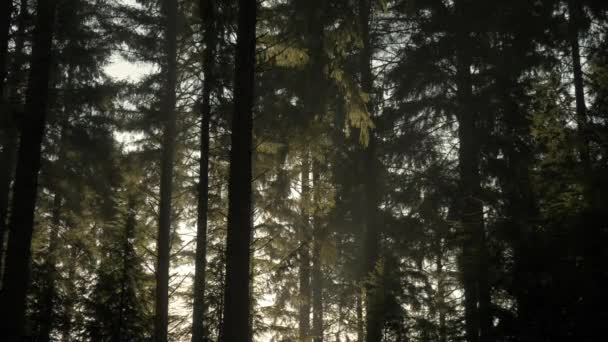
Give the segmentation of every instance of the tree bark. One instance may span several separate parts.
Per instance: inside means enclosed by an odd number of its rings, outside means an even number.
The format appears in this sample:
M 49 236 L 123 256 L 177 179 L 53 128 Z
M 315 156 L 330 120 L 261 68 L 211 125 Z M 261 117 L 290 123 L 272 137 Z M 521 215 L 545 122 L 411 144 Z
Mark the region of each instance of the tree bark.
M 576 110 L 576 118 L 578 138 L 577 148 L 582 168 L 582 184 L 584 192 L 586 207 L 582 215 L 581 226 L 586 227 L 581 245 L 583 261 L 583 268 L 582 273 L 585 278 L 582 282 L 582 300 L 579 309 L 582 324 L 577 324 L 577 334 L 579 339 L 587 339 L 595 334 L 600 334 L 606 315 L 597 314 L 604 311 L 606 303 L 604 285 L 607 280 L 605 262 L 605 247 L 606 235 L 603 228 L 606 220 L 605 207 L 601 202 L 600 187 L 597 185 L 590 146 L 591 124 L 586 105 L 584 77 L 581 60 L 580 33 L 585 14 L 582 1 L 568 0 L 568 9 L 569 15 L 568 32 L 573 69 Z
M 589 147 L 587 110 L 585 100 L 584 82 L 582 69 L 580 52 L 579 35 L 581 17 L 584 13 L 580 1 L 574 0 L 568 0 L 568 6 L 569 16 L 568 29 L 573 69 L 576 110 L 576 119 L 579 137 L 578 146 L 579 157 L 582 163 L 585 181 L 585 190 L 588 202 L 592 208 L 594 199 L 591 178 L 592 180 L 592 171 Z
M 204 80 L 201 107 L 200 151 L 197 220 L 197 241 L 195 263 L 194 296 L 193 313 L 192 342 L 202 342 L 208 338 L 205 330 L 204 317 L 206 309 L 205 300 L 206 274 L 207 234 L 208 203 L 209 187 L 209 150 L 210 136 L 211 94 L 215 84 L 214 66 L 217 35 L 216 10 L 215 0 L 200 0 L 200 18 L 204 27 L 203 40 L 204 49 L 203 66 Z
M 155 342 L 167 342 L 168 320 L 170 249 L 172 186 L 176 141 L 176 115 L 175 111 L 176 99 L 177 71 L 177 0 L 164 0 L 163 5 L 163 10 L 165 21 L 165 79 L 162 111 L 164 116 L 164 133 L 162 146 L 160 186 L 159 223 L 157 242 L 158 256 L 156 274 L 155 330 Z
M 310 250 L 310 219 L 309 215 L 310 209 L 310 166 L 308 150 L 304 150 L 302 161 L 301 208 L 301 218 L 302 220 L 299 231 L 300 254 L 299 277 L 299 341 L 305 341 L 310 335 L 311 291 L 311 269 L 310 265 L 311 261 Z
M 313 217 L 313 236 L 312 259 L 312 275 L 311 279 L 312 293 L 312 299 L 313 321 L 312 333 L 314 342 L 323 342 L 323 281 L 321 253 L 322 244 L 325 237 L 323 233 L 318 214 L 318 209 L 315 207 Z M 318 162 L 313 160 L 312 170 L 313 178 L 313 192 L 316 204 L 318 203 L 321 195 L 320 186 L 320 178 Z
M 443 264 L 443 249 L 441 245 L 441 241 L 439 241 L 437 250 L 436 259 L 436 264 L 438 281 L 437 288 L 438 305 L 439 319 L 439 342 L 448 342 L 447 336 L 446 315 L 447 308 L 446 307 L 445 274 Z
M 226 274 L 224 306 L 223 335 L 220 341 L 229 342 L 248 342 L 250 338 L 249 322 L 250 318 L 250 250 L 252 226 L 252 157 L 253 119 L 252 115 L 254 99 L 255 46 L 256 40 L 256 0 L 239 0 L 239 6 L 235 68 L 234 95 L 234 110 L 232 123 L 229 181 L 229 200 L 226 261 Z
M 363 299 L 363 290 L 362 290 L 358 288 L 357 287 L 355 297 L 356 295 L 356 306 L 357 328 L 357 341 L 359 342 L 363 342 L 365 338 L 364 329 L 363 304 L 364 306 Z
M 6 101 L 2 97 L 4 114 L 0 118 L 0 135 L 2 135 L 2 152 L 0 152 L 0 164 L 6 166 L 0 169 L 0 290 L 2 287 L 2 279 L 4 268 L 4 261 L 5 243 L 8 233 L 8 210 L 10 199 L 11 182 L 14 176 L 18 135 L 15 119 L 15 108 L 18 101 L 18 94 L 17 87 L 23 79 L 23 66 L 25 59 L 23 52 L 25 28 L 25 18 L 27 14 L 27 0 L 21 0 L 19 14 L 17 18 L 17 29 L 15 37 L 14 61 L 11 66 L 12 71 L 8 76 L 6 82 L 6 92 L 8 95 Z M 4 63 L 8 63 L 7 59 Z M 0 94 L 3 94 L 1 89 Z
M 0 93 L 1 101 L 4 102 L 4 88 L 5 80 L 7 72 L 8 48 L 10 29 L 11 16 L 13 11 L 13 0 L 9 1 L 5 1 L 0 15 Z
M 379 233 L 377 219 L 378 201 L 378 188 L 376 170 L 376 140 L 373 130 L 369 135 L 368 145 L 363 152 L 365 179 L 364 189 L 365 195 L 364 258 L 365 276 L 369 279 L 374 274 L 378 260 Z M 359 26 L 363 47 L 359 57 L 362 91 L 371 95 L 373 88 L 373 76 L 371 68 L 373 49 L 370 37 L 371 0 L 359 0 Z M 366 282 L 365 290 L 366 296 L 366 316 L 365 320 L 366 330 L 366 342 L 380 342 L 382 338 L 382 314 L 384 310 L 382 306 L 381 289 L 383 284 L 373 284 Z M 369 114 L 373 117 L 373 106 L 369 103 L 367 107 Z M 383 277 L 377 277 L 379 282 Z
M 6 270 L 3 276 L 2 305 L 1 329 L 0 334 L 8 341 L 17 341 L 24 332 L 26 290 L 29 282 L 29 267 L 34 219 L 34 213 L 37 194 L 38 173 L 40 168 L 41 148 L 46 124 L 49 78 L 51 63 L 51 53 L 56 5 L 56 0 L 39 0 L 32 52 L 32 62 L 26 97 L 26 118 L 23 122 L 27 127 L 22 128 L 12 203 L 11 217 L 9 227 L 10 231 L 6 259 Z
M 456 69 L 458 134 L 460 143 L 459 154 L 459 189 L 461 196 L 460 217 L 463 227 L 463 243 L 462 268 L 465 297 L 465 325 L 467 342 L 489 342 L 491 326 L 489 288 L 487 282 L 487 272 L 485 244 L 485 233 L 483 213 L 483 206 L 481 198 L 481 184 L 479 167 L 480 149 L 478 138 L 479 133 L 477 129 L 478 114 L 474 104 L 472 77 L 471 71 L 472 61 L 472 45 L 469 24 L 467 16 L 470 9 L 466 7 L 466 1 L 460 0 L 455 2 L 458 26 L 456 30 L 456 56 L 457 64 Z
M 133 259 L 134 249 L 132 243 L 133 239 L 135 239 L 135 231 L 137 223 L 136 210 L 136 203 L 134 194 L 129 194 L 127 201 L 127 213 L 122 248 L 122 259 L 121 282 L 120 280 L 121 287 L 119 299 L 118 314 L 116 322 L 116 328 L 114 332 L 113 341 L 118 341 L 125 340 L 124 331 L 124 317 L 128 314 L 127 309 L 127 297 L 131 281 L 133 275 L 129 273 L 133 268 Z

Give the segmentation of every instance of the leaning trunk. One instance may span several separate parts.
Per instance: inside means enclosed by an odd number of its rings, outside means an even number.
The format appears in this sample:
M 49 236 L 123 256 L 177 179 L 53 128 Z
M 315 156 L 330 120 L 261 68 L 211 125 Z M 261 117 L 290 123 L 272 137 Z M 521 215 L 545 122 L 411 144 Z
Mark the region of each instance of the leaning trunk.
M 21 135 L 12 202 L 11 218 L 9 226 L 10 231 L 6 259 L 6 270 L 3 275 L 2 308 L 2 316 L 0 320 L 2 335 L 8 341 L 17 341 L 24 331 L 24 326 L 26 291 L 29 281 L 29 266 L 34 219 L 34 213 L 37 194 L 38 173 L 40 168 L 41 148 L 46 124 L 49 78 L 51 63 L 51 53 L 56 5 L 56 0 L 38 0 L 36 25 L 32 50 L 32 60 L 26 100 L 26 113 L 27 119 L 23 121 L 24 128 Z
M 155 313 L 155 342 L 167 342 L 168 317 L 169 265 L 171 221 L 171 210 L 173 169 L 176 140 L 176 117 L 175 113 L 177 73 L 177 0 L 164 0 L 163 9 L 165 16 L 165 78 L 162 112 L 164 116 L 164 133 L 162 145 L 160 186 L 159 221 L 157 244 L 156 292 Z
M 234 108 L 232 123 L 229 181 L 229 206 L 228 213 L 226 263 L 226 274 L 224 304 L 224 315 L 221 341 L 228 342 L 249 342 L 250 336 L 250 252 L 252 229 L 252 157 L 253 119 L 252 115 L 254 98 L 253 90 L 254 84 L 256 29 L 256 0 L 239 0 L 239 6 L 235 70 L 234 93 Z

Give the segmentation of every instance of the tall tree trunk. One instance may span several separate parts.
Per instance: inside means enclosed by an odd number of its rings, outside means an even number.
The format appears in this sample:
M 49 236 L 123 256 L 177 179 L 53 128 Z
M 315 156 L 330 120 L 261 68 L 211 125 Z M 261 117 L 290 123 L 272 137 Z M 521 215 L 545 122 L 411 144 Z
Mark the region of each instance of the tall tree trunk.
M 356 290 L 356 314 L 357 322 L 356 320 L 357 326 L 357 342 L 363 342 L 365 338 L 364 329 L 363 304 L 364 306 L 363 299 L 363 290 L 358 288 Z
M 301 217 L 302 221 L 299 230 L 300 257 L 299 274 L 299 341 L 306 341 L 310 334 L 311 290 L 311 285 L 310 280 L 311 272 L 310 261 L 311 263 L 310 250 L 310 219 L 309 215 L 310 209 L 310 166 L 308 150 L 305 150 L 302 157 L 301 200 Z
M 439 313 L 439 327 L 438 331 L 439 337 L 439 342 L 448 342 L 447 336 L 446 315 L 447 311 L 446 302 L 446 290 L 445 285 L 446 273 L 444 269 L 443 262 L 444 253 L 443 252 L 443 244 L 441 236 L 436 243 L 435 254 L 436 252 L 435 259 L 436 269 L 438 281 L 437 284 L 437 310 Z
M 57 270 L 56 270 L 58 239 L 61 220 L 62 198 L 61 194 L 64 189 L 57 183 L 54 192 L 51 223 L 49 235 L 49 244 L 46 257 L 44 264 L 44 274 L 42 295 L 41 299 L 42 307 L 42 311 L 39 320 L 41 325 L 38 334 L 38 340 L 42 342 L 47 342 L 51 340 L 51 332 L 53 321 L 53 315 L 56 293 L 56 286 Z M 61 124 L 58 151 L 53 176 L 57 181 L 64 176 L 64 172 L 63 163 L 65 163 L 65 144 L 68 112 L 66 107 L 64 114 L 64 119 Z M 72 83 L 72 73 L 70 69 L 68 72 L 67 89 L 71 89 Z
M 576 120 L 578 127 L 579 140 L 577 146 L 583 169 L 585 181 L 585 191 L 590 207 L 594 199 L 591 178 L 592 180 L 592 169 L 589 149 L 587 109 L 585 101 L 584 84 L 581 62 L 579 38 L 580 23 L 583 11 L 581 2 L 576 0 L 568 0 L 569 22 L 569 27 L 568 27 L 573 69 L 576 109 Z
M 118 341 L 125 340 L 123 329 L 125 315 L 128 314 L 127 309 L 127 297 L 132 276 L 129 272 L 132 270 L 133 256 L 134 251 L 133 250 L 132 242 L 135 237 L 136 221 L 136 204 L 134 194 L 129 194 L 127 201 L 127 215 L 125 225 L 125 229 L 122 247 L 122 269 L 120 282 L 121 286 L 120 294 L 119 298 L 118 315 L 116 322 L 116 327 L 114 331 L 113 341 Z
M 205 300 L 206 273 L 208 200 L 209 190 L 209 150 L 210 136 L 211 94 L 215 84 L 214 70 L 215 66 L 215 53 L 217 36 L 216 9 L 215 0 L 201 0 L 199 4 L 200 16 L 204 29 L 203 40 L 204 47 L 203 66 L 204 80 L 201 107 L 200 151 L 197 216 L 197 241 L 195 263 L 194 296 L 193 311 L 192 342 L 201 342 L 206 340 L 204 317 L 206 309 Z
M 364 189 L 365 197 L 364 254 L 364 274 L 369 279 L 374 273 L 378 259 L 379 232 L 377 220 L 378 200 L 378 188 L 376 170 L 376 141 L 374 132 L 370 131 L 368 145 L 363 152 L 365 179 Z M 363 47 L 359 57 L 359 62 L 361 77 L 361 88 L 366 94 L 371 94 L 373 90 L 373 77 L 371 67 L 373 49 L 370 37 L 371 0 L 359 0 L 359 26 Z M 373 284 L 366 282 L 365 290 L 366 296 L 366 317 L 365 321 L 366 329 L 366 342 L 380 342 L 382 335 L 382 314 L 384 310 L 382 306 L 382 284 Z M 373 110 L 372 105 L 368 104 L 368 111 L 373 118 Z M 383 277 L 378 277 L 379 282 Z
M 10 191 L 15 169 L 15 161 L 18 139 L 18 134 L 15 119 L 14 107 L 20 102 L 17 89 L 19 83 L 23 81 L 23 66 L 25 59 L 23 52 L 25 29 L 25 20 L 27 13 L 28 0 L 21 0 L 19 14 L 17 18 L 17 29 L 15 37 L 14 61 L 11 66 L 12 71 L 6 81 L 6 101 L 2 104 L 4 113 L 0 119 L 0 136 L 2 136 L 0 158 L 0 165 L 5 165 L 0 170 L 0 290 L 2 287 L 2 279 L 4 268 L 4 260 L 5 244 L 8 233 L 8 209 L 10 198 Z M 0 95 L 4 102 L 4 96 L 1 90 Z M 8 59 L 4 61 L 8 64 Z
M 36 25 L 32 50 L 32 60 L 26 100 L 26 118 L 23 122 L 27 126 L 22 129 L 12 203 L 11 217 L 9 227 L 10 231 L 6 259 L 6 270 L 3 276 L 3 289 L 1 294 L 2 310 L 0 335 L 4 336 L 7 341 L 16 341 L 23 334 L 24 328 L 26 290 L 28 286 L 30 254 L 34 220 L 34 213 L 37 194 L 38 173 L 40 168 L 41 148 L 46 124 L 49 78 L 51 63 L 51 53 L 56 5 L 56 0 L 39 0 L 38 5 Z
M 75 317 L 78 313 L 76 306 L 78 295 L 74 280 L 76 279 L 77 273 L 77 256 L 78 252 L 76 248 L 72 248 L 69 253 L 69 259 L 66 264 L 67 272 L 67 281 L 65 287 L 65 298 L 62 302 L 63 306 L 63 323 L 60 327 L 61 335 L 61 342 L 71 342 L 72 336 L 74 335 Z M 66 228 L 69 229 L 75 224 L 68 219 L 66 223 Z
M 578 141 L 577 148 L 583 171 L 582 178 L 586 207 L 583 213 L 581 225 L 586 228 L 584 234 L 576 230 L 575 235 L 583 234 L 581 247 L 583 260 L 582 275 L 586 278 L 582 281 L 580 316 L 581 323 L 577 325 L 577 338 L 584 339 L 602 332 L 602 325 L 607 315 L 598 313 L 603 312 L 607 302 L 604 286 L 607 280 L 605 261 L 605 252 L 606 235 L 605 231 L 606 211 L 599 198 L 599 188 L 596 184 L 590 146 L 590 119 L 588 115 L 586 104 L 584 78 L 581 61 L 580 33 L 585 14 L 582 1 L 568 0 L 569 24 L 568 28 L 574 79 Z
M 315 207 L 313 217 L 313 236 L 312 259 L 312 275 L 311 279 L 312 293 L 312 299 L 313 321 L 312 333 L 314 342 L 323 342 L 323 281 L 321 253 L 321 249 L 324 238 L 318 212 L 318 208 Z M 320 182 L 319 166 L 317 161 L 313 159 L 313 163 L 312 168 L 314 193 L 315 202 L 318 203 L 321 195 Z
M 229 342 L 249 342 L 250 300 L 249 290 L 250 286 L 250 251 L 252 224 L 252 156 L 253 120 L 252 115 L 254 99 L 253 89 L 254 85 L 256 30 L 256 0 L 239 0 L 239 6 L 235 70 L 234 93 L 234 110 L 232 123 L 229 181 L 229 200 L 226 261 L 226 274 L 224 306 L 223 333 L 220 341 Z
M 513 49 L 502 51 L 503 57 L 499 68 L 500 72 L 496 77 L 500 91 L 501 105 L 503 112 L 501 120 L 504 128 L 505 141 L 503 151 L 506 164 L 505 171 L 498 174 L 505 199 L 506 227 L 512 234 L 511 239 L 513 251 L 513 288 L 515 300 L 517 304 L 517 318 L 519 341 L 537 341 L 542 339 L 539 323 L 541 317 L 535 314 L 535 310 L 539 307 L 539 286 L 535 279 L 540 270 L 534 265 L 538 265 L 538 257 L 533 257 L 535 246 L 532 226 L 538 215 L 538 207 L 533 193 L 531 175 L 533 158 L 531 145 L 530 122 L 525 112 L 519 106 L 516 100 L 519 96 L 516 89 L 521 86 L 517 84 L 517 78 L 521 72 L 514 72 L 510 66 L 518 63 L 519 56 L 514 55 L 514 51 L 519 51 L 519 46 Z
M 483 213 L 483 206 L 480 195 L 481 191 L 481 184 L 479 167 L 480 151 L 477 126 L 478 114 L 474 104 L 471 68 L 472 64 L 472 45 L 469 24 L 467 15 L 471 9 L 467 7 L 467 1 L 459 0 L 455 2 L 458 26 L 456 34 L 457 49 L 456 54 L 457 64 L 456 69 L 458 134 L 460 143 L 459 154 L 459 188 L 461 196 L 460 217 L 463 227 L 463 252 L 461 265 L 463 274 L 463 281 L 465 296 L 465 325 L 467 342 L 489 342 L 491 326 L 489 288 L 487 282 L 487 272 L 485 244 L 485 233 Z
M 8 46 L 11 22 L 11 17 L 13 10 L 13 1 L 12 0 L 6 1 L 2 4 L 2 8 L 0 16 L 0 100 L 4 106 L 4 88 L 5 80 L 7 72 L 8 50 Z
M 175 155 L 176 135 L 176 115 L 175 111 L 176 101 L 177 69 L 177 0 L 164 0 L 163 9 L 165 20 L 165 59 L 164 63 L 165 73 L 165 80 L 162 104 L 162 113 L 164 117 L 164 133 L 162 145 L 160 186 L 159 223 L 157 242 L 157 255 L 155 318 L 155 342 L 166 342 L 168 330 L 168 309 L 170 249 L 172 187 L 173 177 L 173 167 Z

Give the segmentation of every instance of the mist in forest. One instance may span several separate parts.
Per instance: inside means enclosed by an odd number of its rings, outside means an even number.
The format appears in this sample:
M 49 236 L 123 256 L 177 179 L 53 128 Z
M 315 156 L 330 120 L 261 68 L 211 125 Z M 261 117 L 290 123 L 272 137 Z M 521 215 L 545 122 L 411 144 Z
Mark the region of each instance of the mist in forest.
M 608 314 L 608 1 L 602 0 L 5 0 L 0 3 L 0 341 L 7 342 L 182 342 L 595 342 L 603 339 Z

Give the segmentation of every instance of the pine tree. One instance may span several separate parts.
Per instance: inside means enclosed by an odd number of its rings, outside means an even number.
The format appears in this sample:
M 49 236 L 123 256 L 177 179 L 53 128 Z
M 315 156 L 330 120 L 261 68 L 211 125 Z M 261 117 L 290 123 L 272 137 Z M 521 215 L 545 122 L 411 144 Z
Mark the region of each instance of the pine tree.
M 252 144 L 253 106 L 254 97 L 253 92 L 255 63 L 256 29 L 256 2 L 251 0 L 239 0 L 238 23 L 235 68 L 234 93 L 234 110 L 232 120 L 229 186 L 228 192 L 229 196 L 228 223 L 226 254 L 226 272 L 223 327 L 221 341 L 247 342 L 251 339 L 250 320 L 250 249 L 252 234 L 252 200 L 251 191 L 252 175 L 251 156 L 253 148 Z
M 175 110 L 176 100 L 177 66 L 177 0 L 168 0 L 163 3 L 162 10 L 164 14 L 165 33 L 165 61 L 164 65 L 166 78 L 163 91 L 162 110 L 164 117 L 164 126 L 161 161 L 159 219 L 159 227 L 157 241 L 158 259 L 157 263 L 156 276 L 157 285 L 156 290 L 155 329 L 155 342 L 166 342 L 168 330 L 169 292 L 169 264 L 171 225 L 171 210 L 173 171 L 176 137 L 176 115 Z
M 218 26 L 216 16 L 216 6 L 214 0 L 202 0 L 199 5 L 200 17 L 203 28 L 203 43 L 205 51 L 203 57 L 203 75 L 204 79 L 201 103 L 200 156 L 197 219 L 197 245 L 195 261 L 195 267 L 192 341 L 197 342 L 206 340 L 204 317 L 206 308 L 205 301 L 205 294 L 207 265 L 207 227 L 209 204 L 209 152 L 210 134 L 211 98 L 215 85 L 215 64 Z
M 30 248 L 33 229 L 38 175 L 40 164 L 41 147 L 45 129 L 47 112 L 49 75 L 51 71 L 51 53 L 56 5 L 56 1 L 38 1 L 35 34 L 32 49 L 32 58 L 25 109 L 27 117 L 31 127 L 22 130 L 17 158 L 16 176 L 13 190 L 15 195 L 12 200 L 9 234 L 6 262 L 6 267 L 3 277 L 2 304 L 2 334 L 10 340 L 18 340 L 24 332 L 25 307 L 26 291 L 28 285 Z

